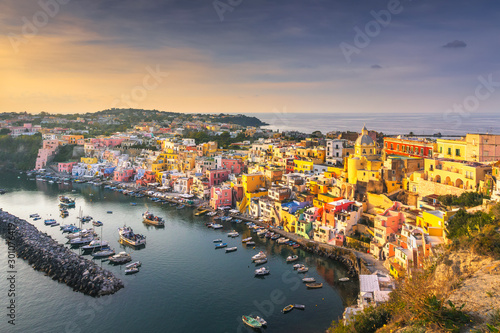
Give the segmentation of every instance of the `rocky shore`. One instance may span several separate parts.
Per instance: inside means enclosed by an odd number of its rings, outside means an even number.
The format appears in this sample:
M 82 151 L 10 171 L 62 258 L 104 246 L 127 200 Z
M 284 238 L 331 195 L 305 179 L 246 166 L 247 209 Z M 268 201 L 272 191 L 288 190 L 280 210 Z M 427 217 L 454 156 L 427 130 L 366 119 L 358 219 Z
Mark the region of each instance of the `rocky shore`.
M 119 290 L 124 287 L 122 280 L 118 279 L 110 272 L 100 267 L 93 262 L 78 255 L 52 239 L 50 235 L 40 232 L 36 227 L 24 220 L 0 210 L 0 236 L 6 239 L 10 246 L 14 247 L 18 257 L 24 259 L 36 270 L 44 272 L 51 278 L 67 285 L 77 291 L 95 297 L 116 293 Z

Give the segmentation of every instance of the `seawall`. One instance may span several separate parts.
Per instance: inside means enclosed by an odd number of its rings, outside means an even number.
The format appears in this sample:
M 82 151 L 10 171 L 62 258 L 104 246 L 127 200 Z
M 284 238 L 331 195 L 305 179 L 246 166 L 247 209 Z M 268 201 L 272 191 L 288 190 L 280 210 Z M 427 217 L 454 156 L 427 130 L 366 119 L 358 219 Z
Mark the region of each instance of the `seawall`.
M 0 210 L 0 235 L 9 243 L 11 243 L 18 257 L 24 259 L 36 270 L 44 272 L 51 278 L 67 285 L 77 291 L 95 297 L 116 293 L 119 290 L 124 287 L 123 281 L 113 275 L 111 272 L 100 267 L 95 263 L 78 255 L 53 239 L 50 235 L 40 232 L 36 227 L 24 220 Z

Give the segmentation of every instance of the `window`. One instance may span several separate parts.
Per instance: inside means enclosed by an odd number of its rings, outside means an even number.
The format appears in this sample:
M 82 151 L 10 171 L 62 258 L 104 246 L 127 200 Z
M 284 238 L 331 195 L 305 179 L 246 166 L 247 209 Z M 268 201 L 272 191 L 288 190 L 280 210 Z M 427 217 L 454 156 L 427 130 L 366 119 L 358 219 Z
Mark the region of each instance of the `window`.
M 421 150 L 420 154 L 423 155 L 424 155 L 424 148 L 421 148 Z
M 459 157 L 460 155 L 461 157 L 461 154 L 460 149 L 456 149 L 455 155 Z
M 391 142 L 391 150 L 393 150 L 393 144 Z
M 451 154 L 452 149 L 450 148 L 448 148 L 448 155 L 452 155 Z

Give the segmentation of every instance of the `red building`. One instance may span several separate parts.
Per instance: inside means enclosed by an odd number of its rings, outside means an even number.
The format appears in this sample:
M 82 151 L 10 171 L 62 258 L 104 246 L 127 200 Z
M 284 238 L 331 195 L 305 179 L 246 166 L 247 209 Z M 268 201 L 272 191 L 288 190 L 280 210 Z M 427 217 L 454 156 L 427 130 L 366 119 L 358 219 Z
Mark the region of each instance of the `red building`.
M 409 157 L 428 158 L 432 158 L 435 147 L 435 143 L 424 139 L 394 138 L 385 137 L 384 140 L 384 151 L 386 155 L 396 155 Z
M 287 158 L 286 161 L 285 174 L 292 173 L 294 172 L 294 159 L 292 158 Z
M 228 179 L 230 172 L 229 170 L 223 169 L 212 169 L 206 171 L 206 177 L 208 178 L 210 187 L 211 186 L 218 185 L 224 182 Z

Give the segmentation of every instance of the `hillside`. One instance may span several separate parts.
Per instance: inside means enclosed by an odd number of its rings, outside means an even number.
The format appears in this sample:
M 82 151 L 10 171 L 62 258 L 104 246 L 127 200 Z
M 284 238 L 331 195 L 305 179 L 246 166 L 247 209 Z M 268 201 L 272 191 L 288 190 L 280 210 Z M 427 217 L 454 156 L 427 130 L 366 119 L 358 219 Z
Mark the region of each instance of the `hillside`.
M 0 136 L 0 170 L 4 169 L 11 170 L 29 170 L 34 168 L 39 149 L 42 145 L 42 138 L 40 134 L 29 136 L 21 136 L 14 138 L 8 135 Z

